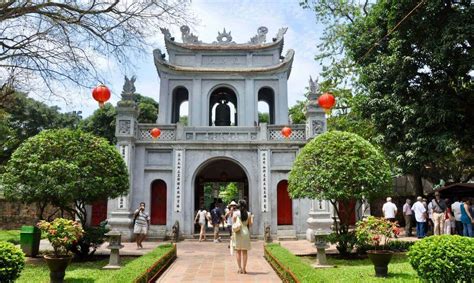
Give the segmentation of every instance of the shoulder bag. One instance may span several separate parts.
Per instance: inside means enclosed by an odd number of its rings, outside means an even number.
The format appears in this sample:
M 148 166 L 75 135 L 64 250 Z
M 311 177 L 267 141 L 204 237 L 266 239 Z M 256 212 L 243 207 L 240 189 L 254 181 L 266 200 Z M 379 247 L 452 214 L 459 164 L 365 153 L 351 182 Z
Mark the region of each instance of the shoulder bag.
M 242 227 L 242 223 L 240 217 L 238 216 L 235 222 L 235 223 L 232 224 L 232 230 L 235 234 L 236 233 L 240 232 Z

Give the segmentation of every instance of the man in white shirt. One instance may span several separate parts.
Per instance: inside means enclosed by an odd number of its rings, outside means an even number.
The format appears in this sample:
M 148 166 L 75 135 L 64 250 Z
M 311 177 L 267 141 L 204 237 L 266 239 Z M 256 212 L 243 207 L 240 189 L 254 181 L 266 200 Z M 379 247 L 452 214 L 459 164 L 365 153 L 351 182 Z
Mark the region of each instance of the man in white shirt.
M 413 214 L 411 208 L 411 201 L 410 199 L 406 199 L 406 202 L 403 207 L 403 213 L 405 221 L 405 233 L 407 237 L 411 237 L 412 235 L 412 218 Z
M 426 234 L 425 228 L 427 219 L 426 211 L 427 212 L 425 205 L 422 202 L 422 198 L 420 195 L 418 198 L 417 196 L 417 201 L 412 207 L 412 209 L 415 215 L 416 223 L 417 238 L 424 238 Z
M 462 203 L 456 198 L 455 197 L 455 201 L 451 206 L 452 213 L 454 214 L 455 222 L 456 233 L 461 236 L 463 236 L 463 226 L 461 220 L 461 205 Z
M 382 209 L 385 218 L 392 222 L 395 222 L 395 220 L 397 212 L 397 208 L 396 206 L 392 201 L 391 197 L 387 197 L 386 201 L 388 201 L 383 205 Z

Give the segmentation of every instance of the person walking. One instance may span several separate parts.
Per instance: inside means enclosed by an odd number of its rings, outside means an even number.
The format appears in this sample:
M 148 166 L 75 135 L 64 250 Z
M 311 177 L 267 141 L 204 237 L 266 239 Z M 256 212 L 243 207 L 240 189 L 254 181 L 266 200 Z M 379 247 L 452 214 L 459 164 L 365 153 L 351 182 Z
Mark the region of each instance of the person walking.
M 463 235 L 466 236 L 470 237 L 474 237 L 473 232 L 473 224 L 474 220 L 473 217 L 470 212 L 470 206 L 471 204 L 469 200 L 465 199 L 462 204 L 461 207 L 461 221 L 463 225 Z
M 418 195 L 417 200 L 418 201 L 413 204 L 412 209 L 415 215 L 416 223 L 416 230 L 417 238 L 423 238 L 426 236 L 426 232 L 425 228 L 427 219 L 427 211 L 425 206 L 422 201 L 422 197 Z
M 201 205 L 201 207 L 198 211 L 195 218 L 195 222 L 197 222 L 200 226 L 200 233 L 199 242 L 204 241 L 206 241 L 206 221 L 207 211 Z
M 412 221 L 413 213 L 411 207 L 411 201 L 410 199 L 406 199 L 406 202 L 403 207 L 403 213 L 405 221 L 405 234 L 407 237 L 411 237 L 412 235 Z
M 233 243 L 233 247 L 236 252 L 236 258 L 238 266 L 238 273 L 247 274 L 246 268 L 248 259 L 248 252 L 251 248 L 249 227 L 253 224 L 253 217 L 247 209 L 247 204 L 245 200 L 239 200 L 238 209 L 234 211 L 232 220 L 234 224 L 241 223 L 239 231 L 235 231 L 233 234 L 234 241 Z
M 392 222 L 395 222 L 396 218 L 397 210 L 396 204 L 392 203 L 392 199 L 391 197 L 387 197 L 386 202 L 383 206 L 382 209 L 385 219 L 386 219 Z
M 445 214 L 447 207 L 445 200 L 440 198 L 440 194 L 441 193 L 437 192 L 435 193 L 435 197 L 431 202 L 432 210 L 433 230 L 434 228 L 433 234 L 436 235 L 440 235 L 444 234 Z
M 146 238 L 147 233 L 150 223 L 150 219 L 149 215 L 145 212 L 145 203 L 141 202 L 139 207 L 134 213 L 134 234 L 136 234 L 136 239 L 137 249 L 143 248 L 142 244 L 143 240 Z
M 456 232 L 458 235 L 463 236 L 463 225 L 461 221 L 461 206 L 462 202 L 460 202 L 458 198 L 454 198 L 455 202 L 451 205 L 451 209 L 454 215 L 455 222 L 455 226 Z
M 220 204 L 217 202 L 215 202 L 215 206 L 211 211 L 211 222 L 213 226 L 214 238 L 214 243 L 221 242 L 221 239 L 219 235 L 219 226 L 222 221 L 223 221 L 223 217 L 222 212 L 220 208 Z
M 226 224 L 227 227 L 229 231 L 230 236 L 232 236 L 232 217 L 233 213 L 237 206 L 237 204 L 235 201 L 231 201 L 231 202 L 228 206 L 225 214 Z

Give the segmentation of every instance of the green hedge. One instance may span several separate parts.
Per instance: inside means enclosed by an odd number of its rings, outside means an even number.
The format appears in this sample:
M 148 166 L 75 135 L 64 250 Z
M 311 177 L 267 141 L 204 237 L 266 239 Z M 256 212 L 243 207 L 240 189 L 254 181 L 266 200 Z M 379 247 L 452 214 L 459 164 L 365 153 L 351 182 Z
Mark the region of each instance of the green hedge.
M 291 253 L 287 250 L 278 244 L 269 244 L 265 246 L 265 257 L 276 271 L 284 282 L 315 282 L 315 278 L 318 278 L 317 271 L 313 267 L 306 263 L 300 258 Z M 296 278 L 294 280 L 289 272 L 293 274 Z M 274 259 L 273 259 L 266 253 L 270 253 Z M 279 262 L 275 262 L 274 258 L 275 259 Z M 284 268 L 281 267 L 282 264 Z
M 456 235 L 441 235 L 428 237 L 415 243 L 410 249 L 408 255 L 410 263 L 420 277 L 429 282 L 472 282 L 474 275 L 474 238 L 464 237 Z
M 4 241 L 12 243 L 12 244 L 16 245 L 20 243 L 20 230 L 0 230 L 0 241 Z
M 138 258 L 132 261 L 126 265 L 119 271 L 114 273 L 111 277 L 99 282 L 108 282 L 146 282 L 153 277 L 158 270 L 169 260 L 176 257 L 176 246 L 172 244 L 166 244 L 159 246 L 149 253 Z M 168 257 L 164 258 L 165 254 Z

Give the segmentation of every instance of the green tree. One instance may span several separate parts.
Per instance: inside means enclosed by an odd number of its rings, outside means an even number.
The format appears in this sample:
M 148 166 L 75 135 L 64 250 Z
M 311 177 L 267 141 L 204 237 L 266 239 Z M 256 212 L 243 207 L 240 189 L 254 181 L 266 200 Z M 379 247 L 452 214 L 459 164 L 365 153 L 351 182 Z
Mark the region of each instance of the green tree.
M 289 109 L 289 114 L 292 124 L 303 124 L 306 122 L 306 118 L 304 112 L 306 100 L 304 101 L 297 101 L 297 103 Z
M 339 202 L 347 202 L 351 200 L 370 200 L 387 192 L 391 184 L 391 170 L 382 153 L 366 140 L 355 134 L 346 132 L 330 131 L 318 136 L 305 145 L 297 157 L 290 172 L 288 190 L 291 197 L 296 198 L 325 199 L 331 202 L 340 221 L 340 225 L 335 228 L 336 235 L 347 235 L 349 231 L 349 221 L 350 213 L 342 213 L 337 204 Z M 339 247 L 342 252 L 346 252 L 345 242 L 340 242 Z
M 474 42 L 474 6 L 467 1 L 455 4 L 450 1 L 428 1 L 416 3 L 412 1 L 386 1 L 379 1 L 371 7 L 366 17 L 357 18 L 350 26 L 344 43 L 348 57 L 354 62 L 357 69 L 359 87 L 364 91 L 360 110 L 364 118 L 370 119 L 384 149 L 397 163 L 403 173 L 415 175 L 417 194 L 422 194 L 421 178 L 426 178 L 438 184 L 440 178 L 455 181 L 466 181 L 474 176 L 474 147 L 474 102 L 472 76 L 474 61 L 472 46 Z M 446 164 L 450 164 L 452 169 L 447 168 Z
M 134 99 L 137 105 L 139 112 L 138 121 L 141 123 L 156 123 L 159 108 L 159 104 L 152 98 L 140 95 L 141 94 L 135 94 L 135 95 Z
M 108 140 L 111 145 L 116 143 L 115 131 L 116 119 L 116 111 L 114 106 L 110 103 L 106 103 L 103 107 L 98 109 L 94 111 L 92 115 L 86 118 L 81 122 L 80 127 L 81 130 L 85 131 L 104 138 Z
M 62 129 L 58 130 L 44 130 L 39 134 L 26 140 L 13 154 L 5 168 L 5 172 L 2 176 L 2 184 L 6 198 L 15 201 L 21 201 L 28 204 L 38 204 L 38 218 L 43 219 L 43 212 L 47 204 L 51 204 L 78 217 L 84 227 L 86 225 L 87 213 L 85 205 L 94 203 L 94 201 L 117 197 L 126 193 L 129 186 L 128 175 L 126 165 L 117 150 L 104 139 L 78 130 Z
M 266 113 L 258 112 L 259 123 L 269 123 L 270 121 L 269 113 Z
M 11 155 L 24 140 L 37 134 L 44 129 L 67 128 L 76 128 L 81 120 L 80 112 L 60 113 L 58 107 L 54 106 L 49 106 L 43 103 L 28 97 L 25 93 L 14 92 L 8 98 L 3 101 L 5 108 L 0 111 L 0 167 L 6 164 Z
M 237 183 L 232 182 L 230 183 L 229 183 L 223 188 L 221 190 L 219 194 L 219 197 L 223 199 L 224 204 L 228 204 L 233 200 L 237 200 L 239 197 L 239 190 L 236 184 Z

